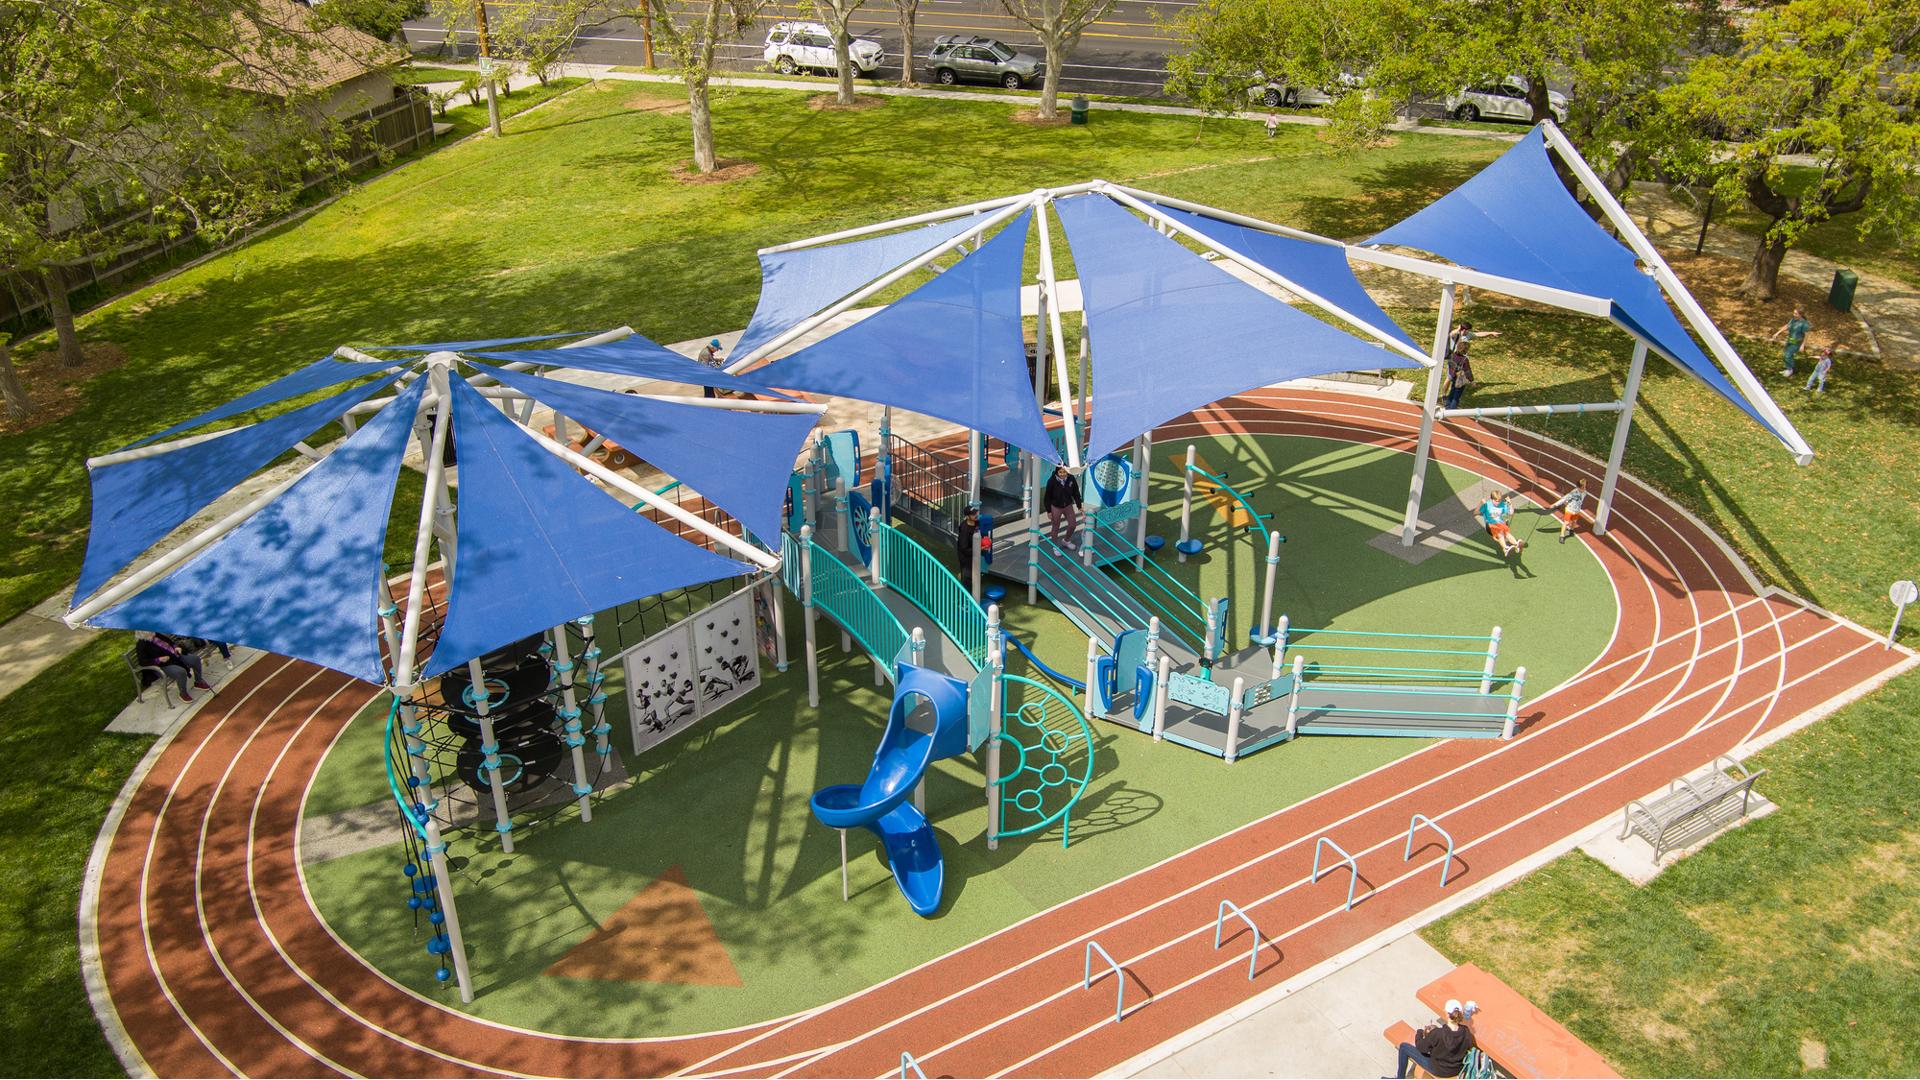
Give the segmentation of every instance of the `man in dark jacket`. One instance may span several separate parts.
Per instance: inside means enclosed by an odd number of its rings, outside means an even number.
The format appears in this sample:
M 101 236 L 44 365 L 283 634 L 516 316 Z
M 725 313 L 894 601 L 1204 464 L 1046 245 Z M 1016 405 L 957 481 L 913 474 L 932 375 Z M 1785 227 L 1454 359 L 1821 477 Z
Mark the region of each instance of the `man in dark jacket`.
M 959 569 L 958 578 L 963 585 L 971 589 L 974 555 L 978 544 L 979 512 L 976 507 L 967 506 L 957 527 L 956 556 Z
M 1079 546 L 1073 537 L 1078 533 L 1080 513 L 1083 497 L 1079 482 L 1064 465 L 1059 465 L 1045 486 L 1043 503 L 1049 518 L 1049 534 L 1053 542 L 1064 548 L 1073 549 Z
M 1435 1077 L 1458 1077 L 1462 1071 L 1466 1056 L 1475 1046 L 1473 1034 L 1465 1025 L 1463 1007 L 1458 1000 L 1448 1000 L 1445 1004 L 1446 1013 L 1442 1022 L 1428 1025 L 1416 1033 L 1414 1043 L 1400 1043 L 1395 1078 L 1406 1077 L 1408 1063 L 1416 1064 Z

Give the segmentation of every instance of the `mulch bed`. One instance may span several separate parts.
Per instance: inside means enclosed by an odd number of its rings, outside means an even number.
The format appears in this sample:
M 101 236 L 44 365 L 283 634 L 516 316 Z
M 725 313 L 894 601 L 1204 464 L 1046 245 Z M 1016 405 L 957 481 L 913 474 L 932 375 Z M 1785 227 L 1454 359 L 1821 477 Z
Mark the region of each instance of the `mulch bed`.
M 695 184 L 709 184 L 724 183 L 753 176 L 761 169 L 757 163 L 738 159 L 717 159 L 715 171 L 704 173 L 697 171 L 691 161 L 682 162 L 673 169 L 673 176 L 682 183 Z
M 106 342 L 83 342 L 86 361 L 82 365 L 70 367 L 62 363 L 55 349 L 39 349 L 32 352 L 16 351 L 13 356 L 14 364 L 34 410 L 25 420 L 6 420 L 0 410 L 0 433 L 11 434 L 25 431 L 62 419 L 77 410 L 85 402 L 87 382 L 95 376 L 121 367 L 129 359 L 126 351 L 118 345 Z

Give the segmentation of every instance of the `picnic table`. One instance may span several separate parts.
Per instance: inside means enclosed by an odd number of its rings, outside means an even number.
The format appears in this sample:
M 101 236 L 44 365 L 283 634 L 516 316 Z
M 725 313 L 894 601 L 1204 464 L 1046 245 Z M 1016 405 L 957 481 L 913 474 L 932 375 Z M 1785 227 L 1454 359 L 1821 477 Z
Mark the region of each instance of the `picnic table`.
M 1480 1008 L 1469 1023 L 1478 1048 L 1510 1076 L 1526 1078 L 1619 1078 L 1619 1074 L 1596 1052 L 1498 978 L 1471 964 L 1465 964 L 1416 991 L 1416 997 L 1438 1015 L 1448 1000 L 1475 1001 Z M 1390 1043 L 1411 1042 L 1414 1033 L 1411 1025 L 1401 1022 L 1383 1032 Z

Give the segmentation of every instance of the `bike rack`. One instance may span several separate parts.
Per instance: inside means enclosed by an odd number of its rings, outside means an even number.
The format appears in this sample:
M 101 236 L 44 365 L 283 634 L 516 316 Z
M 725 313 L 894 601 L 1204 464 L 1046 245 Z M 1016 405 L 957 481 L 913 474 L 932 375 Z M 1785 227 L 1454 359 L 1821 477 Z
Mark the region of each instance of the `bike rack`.
M 1116 1006 L 1115 1023 L 1120 1022 L 1124 1014 L 1124 977 L 1121 969 L 1108 952 L 1095 941 L 1089 939 L 1085 952 L 1085 966 L 1083 976 L 1083 989 L 1089 989 L 1095 980 L 1091 967 L 1093 955 L 1097 950 L 1116 979 Z
M 1442 871 L 1440 884 L 1442 888 L 1446 887 L 1454 857 L 1454 841 L 1449 832 L 1441 827 L 1432 819 L 1423 814 L 1416 813 L 1411 817 L 1402 861 L 1410 860 L 1416 831 L 1423 825 L 1438 834 L 1446 842 L 1446 853 Z
M 1233 902 L 1223 899 L 1218 908 L 1216 919 L 1215 950 L 1221 947 L 1224 920 L 1229 911 L 1243 922 L 1252 933 L 1253 941 L 1249 957 L 1248 980 L 1254 980 L 1260 944 L 1260 932 L 1256 924 Z
M 1331 872 L 1336 867 L 1344 863 L 1350 872 L 1350 883 L 1345 907 L 1349 911 L 1354 904 L 1358 877 L 1357 863 L 1353 856 L 1327 836 L 1320 836 L 1316 842 L 1313 872 L 1311 882 L 1316 884 L 1322 875 L 1320 860 L 1323 848 L 1331 848 L 1341 856 L 1338 861 L 1329 865 L 1326 872 Z
M 910 1053 L 903 1051 L 900 1058 L 900 1080 L 908 1080 L 909 1072 L 920 1080 L 927 1080 L 926 1075 L 916 1060 Z

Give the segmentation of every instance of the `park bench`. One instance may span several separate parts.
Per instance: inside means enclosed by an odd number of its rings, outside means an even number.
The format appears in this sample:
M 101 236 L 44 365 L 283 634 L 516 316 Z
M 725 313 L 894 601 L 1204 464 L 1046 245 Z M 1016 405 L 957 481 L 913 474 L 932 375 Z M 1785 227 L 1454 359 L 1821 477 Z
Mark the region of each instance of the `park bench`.
M 1753 785 L 1767 770 L 1754 771 L 1724 754 L 1716 759 L 1711 768 L 1697 776 L 1675 779 L 1665 794 L 1629 802 L 1623 812 L 1622 840 L 1636 833 L 1653 845 L 1656 864 L 1667 851 L 1703 837 L 1717 827 L 1736 798 L 1740 803 L 1739 817 L 1744 818 L 1749 811 Z
M 1462 1076 L 1498 1075 L 1525 1078 L 1618 1078 L 1619 1074 L 1599 1055 L 1504 982 L 1472 964 L 1462 965 L 1418 990 L 1415 996 L 1438 1015 L 1448 999 L 1477 1002 L 1479 1009 L 1468 1024 L 1484 1063 L 1470 1056 Z M 1382 1033 L 1392 1047 L 1413 1040 L 1413 1026 L 1400 1021 Z

